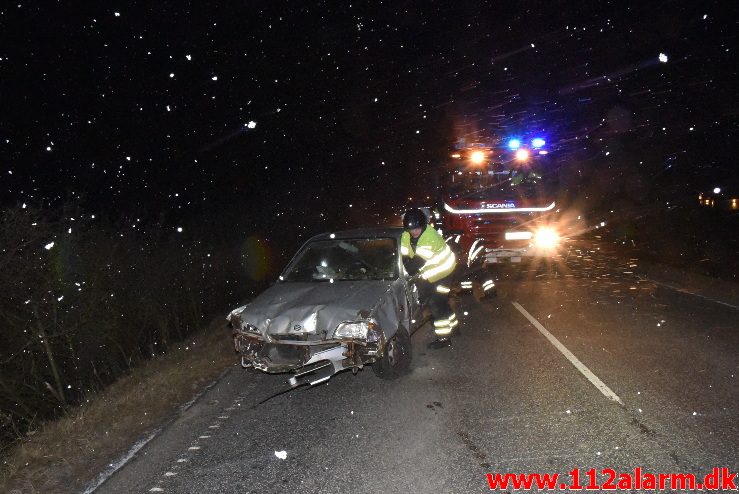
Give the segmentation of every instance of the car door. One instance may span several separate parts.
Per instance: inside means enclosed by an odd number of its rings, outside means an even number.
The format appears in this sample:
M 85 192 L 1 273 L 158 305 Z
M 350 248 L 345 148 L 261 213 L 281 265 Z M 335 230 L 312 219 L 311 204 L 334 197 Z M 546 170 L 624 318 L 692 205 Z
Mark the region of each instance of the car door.
M 400 237 L 397 237 L 397 244 L 398 268 L 400 282 L 402 283 L 405 299 L 405 311 L 406 317 L 403 322 L 412 334 L 416 330 L 422 316 L 422 310 L 419 300 L 418 289 L 412 281 L 410 276 L 406 273 L 402 261 L 402 255 L 400 249 Z M 416 321 L 415 325 L 412 321 Z

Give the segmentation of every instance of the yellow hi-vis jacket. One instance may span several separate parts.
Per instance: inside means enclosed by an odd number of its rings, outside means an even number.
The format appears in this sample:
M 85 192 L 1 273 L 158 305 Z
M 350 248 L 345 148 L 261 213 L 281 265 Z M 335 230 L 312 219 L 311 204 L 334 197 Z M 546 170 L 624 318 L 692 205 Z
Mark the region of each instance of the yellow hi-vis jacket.
M 411 237 L 408 231 L 403 232 L 401 236 L 401 255 L 413 258 L 416 254 L 426 261 L 419 271 L 420 276 L 430 282 L 433 283 L 446 277 L 451 274 L 456 266 L 456 260 L 455 255 L 439 233 L 432 226 L 427 226 L 418 239 L 415 250 L 411 247 Z

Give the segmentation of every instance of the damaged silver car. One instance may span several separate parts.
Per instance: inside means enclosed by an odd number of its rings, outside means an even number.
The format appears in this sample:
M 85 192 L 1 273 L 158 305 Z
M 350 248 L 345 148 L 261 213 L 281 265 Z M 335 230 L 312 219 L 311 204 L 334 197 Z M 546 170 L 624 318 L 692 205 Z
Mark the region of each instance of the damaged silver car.
M 249 303 L 232 311 L 227 318 L 232 327 L 235 349 L 242 354 L 242 365 L 270 373 L 293 372 L 288 384 L 294 387 L 303 384 L 313 385 L 327 380 L 336 373 L 346 369 L 356 372 L 368 363 L 379 377 L 393 380 L 409 368 L 411 357 L 410 335 L 419 326 L 421 314 L 416 288 L 403 269 L 400 252 L 401 228 L 376 228 L 321 234 L 307 241 L 289 263 L 277 282 Z

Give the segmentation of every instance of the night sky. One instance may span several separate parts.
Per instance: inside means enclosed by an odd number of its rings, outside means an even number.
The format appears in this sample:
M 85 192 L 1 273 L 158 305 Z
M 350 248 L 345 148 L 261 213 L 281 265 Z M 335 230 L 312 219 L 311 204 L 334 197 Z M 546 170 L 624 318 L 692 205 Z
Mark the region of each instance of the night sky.
M 512 133 L 545 133 L 558 159 L 600 169 L 648 170 L 644 180 L 678 171 L 674 183 L 690 192 L 696 176 L 736 174 L 732 146 L 737 135 L 737 11 L 735 2 L 661 1 L 615 2 L 356 2 L 352 1 L 134 2 L 57 3 L 49 2 L 6 2 L 1 9 L 0 78 L 0 201 L 3 207 L 25 204 L 52 207 L 76 201 L 89 212 L 156 222 L 171 228 L 187 220 L 204 222 L 231 214 L 263 223 L 316 224 L 346 219 L 365 223 L 384 208 L 401 206 L 409 197 L 427 194 L 433 171 L 461 132 L 499 138 Z

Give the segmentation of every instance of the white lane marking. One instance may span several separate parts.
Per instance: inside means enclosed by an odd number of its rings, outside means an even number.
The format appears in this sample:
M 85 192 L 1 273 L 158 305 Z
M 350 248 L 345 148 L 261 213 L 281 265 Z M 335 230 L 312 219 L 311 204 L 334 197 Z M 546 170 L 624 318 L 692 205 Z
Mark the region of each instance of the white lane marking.
M 682 293 L 695 296 L 716 303 L 735 309 L 739 310 L 739 306 L 735 305 L 702 295 L 667 283 L 656 281 L 650 278 L 649 281 L 653 282 L 658 285 L 663 286 Z
M 622 405 L 625 405 L 620 398 L 604 383 L 591 371 L 555 337 L 528 312 L 517 302 L 512 302 L 513 306 L 526 317 L 532 325 L 551 342 L 587 379 L 609 399 L 617 402 Z
M 91 494 L 101 485 L 117 471 L 125 465 L 140 450 L 148 443 L 157 436 L 162 429 L 160 428 L 151 433 L 149 436 L 135 444 L 118 460 L 109 466 L 105 471 L 101 473 L 87 486 L 83 492 L 83 494 Z
M 162 492 L 165 490 L 163 489 L 158 487 L 154 487 L 149 490 L 151 492 Z
M 195 450 L 199 450 L 202 449 L 198 446 L 192 446 L 188 448 L 188 450 L 197 451 Z
M 169 477 L 177 475 L 175 472 L 168 471 L 163 475 Z
M 134 445 L 124 456 L 108 467 L 105 471 L 101 473 L 89 484 L 86 487 L 82 494 L 91 494 L 118 470 L 127 464 L 134 455 L 149 442 L 159 435 L 160 432 L 173 423 L 177 419 L 171 419 L 167 425 L 160 428 L 151 433 L 148 437 Z M 223 372 L 213 381 L 209 384 L 192 400 L 180 408 L 180 414 L 184 413 L 188 408 L 203 396 L 209 390 L 220 382 L 227 374 L 233 370 L 233 366 Z

